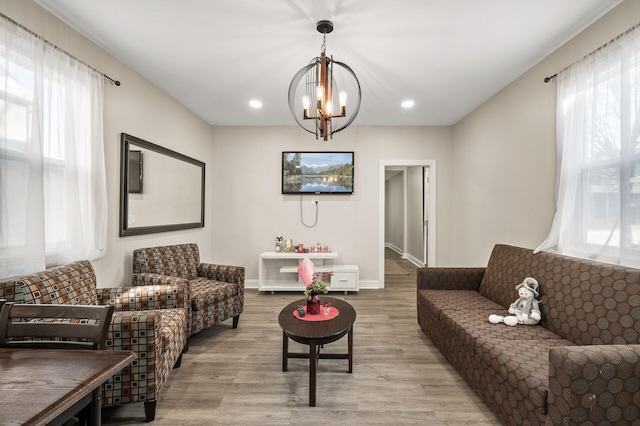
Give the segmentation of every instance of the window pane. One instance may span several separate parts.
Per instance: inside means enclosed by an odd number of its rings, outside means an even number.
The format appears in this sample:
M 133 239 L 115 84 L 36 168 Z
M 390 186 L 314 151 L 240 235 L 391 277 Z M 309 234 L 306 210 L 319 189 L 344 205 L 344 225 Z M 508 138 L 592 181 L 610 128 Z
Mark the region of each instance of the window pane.
M 29 138 L 30 121 L 27 107 L 11 103 L 0 99 L 0 115 L 4 116 L 5 120 L 0 120 L 0 134 L 4 134 L 7 139 L 7 144 L 9 148 L 15 149 L 19 149 L 18 145 L 14 143 L 17 141 L 25 143 Z M 22 150 L 24 150 L 24 145 L 22 145 Z
M 7 204 L 10 208 L 4 209 L 0 209 L 0 247 L 17 247 L 25 245 L 26 231 L 26 221 L 27 215 L 23 214 L 10 214 L 13 212 L 24 212 L 28 207 L 27 201 L 28 187 L 28 162 L 19 160 L 0 159 L 0 186 L 5 193 Z M 5 217 L 2 217 L 4 212 L 10 213 Z
M 623 123 L 624 126 L 629 126 L 630 130 L 630 136 L 631 152 L 634 154 L 640 154 L 640 123 L 638 119 L 640 116 L 640 91 L 637 83 L 640 82 L 640 64 L 637 65 L 638 55 L 633 55 L 629 61 L 629 70 L 626 76 L 625 86 L 629 88 L 625 91 L 629 98 L 628 102 L 629 106 L 629 111 L 627 123 Z
M 595 89 L 594 101 L 591 107 L 593 110 L 587 116 L 586 130 L 585 161 L 586 163 L 612 160 L 620 158 L 621 135 L 620 130 L 620 79 L 612 77 L 599 82 Z
M 64 180 L 64 164 L 56 164 L 52 161 L 46 161 L 44 171 L 44 204 L 45 234 L 46 248 L 47 252 L 63 248 L 65 243 L 67 218 L 68 213 L 66 208 L 67 204 L 66 200 Z
M 625 245 L 624 243 L 625 248 L 632 248 L 636 249 L 640 248 L 640 162 L 637 161 L 632 164 L 631 171 L 631 177 L 629 181 L 629 195 L 628 218 L 628 231 L 626 232 Z
M 594 244 L 614 246 L 620 247 L 619 219 L 620 209 L 619 168 L 612 167 L 610 168 L 598 169 L 585 171 L 583 175 L 583 242 Z

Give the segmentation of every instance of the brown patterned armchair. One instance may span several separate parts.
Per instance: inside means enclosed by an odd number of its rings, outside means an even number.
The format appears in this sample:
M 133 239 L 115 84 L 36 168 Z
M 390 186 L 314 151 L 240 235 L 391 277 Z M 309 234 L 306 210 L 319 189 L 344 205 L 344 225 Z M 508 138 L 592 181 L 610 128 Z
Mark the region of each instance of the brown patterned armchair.
M 243 313 L 245 268 L 240 266 L 219 265 L 200 262 L 199 250 L 196 243 L 183 244 L 136 249 L 133 254 L 133 270 L 132 285 L 137 286 L 143 286 L 155 284 L 160 280 L 167 282 L 183 283 L 188 285 L 191 298 L 189 335 L 192 335 L 222 321 L 233 318 L 233 328 L 237 327 L 240 314 Z
M 89 261 L 78 261 L 0 283 L 0 299 L 18 303 L 97 305 L 114 305 L 115 309 L 108 332 L 106 344 L 107 350 L 130 350 L 136 353 L 137 358 L 131 365 L 112 377 L 102 388 L 102 406 L 108 406 L 139 402 L 144 402 L 146 421 L 154 421 L 157 397 L 171 370 L 180 366 L 181 356 L 187 342 L 187 330 L 189 303 L 188 287 L 180 283 L 160 283 L 154 286 L 122 288 L 97 288 L 95 272 Z

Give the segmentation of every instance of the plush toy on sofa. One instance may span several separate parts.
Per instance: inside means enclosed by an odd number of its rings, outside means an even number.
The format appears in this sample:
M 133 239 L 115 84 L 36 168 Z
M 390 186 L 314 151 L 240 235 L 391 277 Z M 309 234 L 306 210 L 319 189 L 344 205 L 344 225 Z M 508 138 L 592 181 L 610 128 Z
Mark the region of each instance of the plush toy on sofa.
M 541 313 L 539 309 L 539 303 L 535 298 L 539 295 L 538 291 L 539 285 L 537 281 L 533 278 L 527 276 L 522 283 L 518 284 L 515 288 L 518 292 L 519 297 L 515 302 L 511 304 L 508 310 L 510 316 L 501 316 L 493 314 L 489 316 L 489 321 L 493 324 L 497 324 L 503 322 L 507 325 L 512 326 L 519 324 L 535 325 L 541 320 Z

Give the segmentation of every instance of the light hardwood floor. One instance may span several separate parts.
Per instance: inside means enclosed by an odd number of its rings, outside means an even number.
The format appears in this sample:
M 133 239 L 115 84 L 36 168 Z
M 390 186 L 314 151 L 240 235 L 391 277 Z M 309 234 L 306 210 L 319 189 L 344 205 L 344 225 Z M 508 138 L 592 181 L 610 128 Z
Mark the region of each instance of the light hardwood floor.
M 262 294 L 253 288 L 246 291 L 244 310 L 237 329 L 232 329 L 230 320 L 191 337 L 189 352 L 183 355 L 182 366 L 174 370 L 163 388 L 157 406 L 155 425 L 309 425 L 313 424 L 444 425 L 500 425 L 499 420 L 455 371 L 419 328 L 416 315 L 416 266 L 390 252 L 389 254 L 407 273 L 385 276 L 385 290 L 362 290 L 358 293 L 332 293 L 331 296 L 346 300 L 356 308 L 357 317 L 354 327 L 354 372 L 347 374 L 347 360 L 320 360 L 318 368 L 317 407 L 308 407 L 308 359 L 290 359 L 288 373 L 281 370 L 282 333 L 277 320 L 280 310 L 287 304 L 302 297 L 301 293 Z M 144 411 L 141 403 L 103 409 L 103 424 L 124 425 L 144 423 Z M 346 338 L 326 346 L 323 352 L 346 352 Z M 309 349 L 291 341 L 289 350 L 304 351 Z

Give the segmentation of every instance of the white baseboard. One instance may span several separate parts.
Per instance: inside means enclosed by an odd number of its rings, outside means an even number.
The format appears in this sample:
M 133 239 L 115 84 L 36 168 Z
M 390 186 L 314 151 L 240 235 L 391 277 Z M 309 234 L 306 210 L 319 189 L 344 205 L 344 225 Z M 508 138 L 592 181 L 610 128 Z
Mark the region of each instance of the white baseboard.
M 390 249 L 399 254 L 403 259 L 407 259 L 408 260 L 418 267 L 423 267 L 426 265 L 421 260 L 407 253 L 406 253 L 400 248 L 396 246 L 391 243 L 385 243 L 385 247 Z
M 245 288 L 248 289 L 258 289 L 258 279 L 252 279 L 248 280 L 245 280 Z
M 420 268 L 425 266 L 424 262 L 423 262 L 419 259 L 418 259 L 413 256 L 408 254 L 404 254 L 403 257 L 404 258 L 408 260 L 415 265 Z
M 388 248 L 401 255 L 403 255 L 403 250 L 399 247 L 398 247 L 391 243 L 385 243 L 385 248 Z
M 360 280 L 359 283 L 359 288 L 360 290 L 365 289 L 379 289 L 379 281 L 377 280 Z

